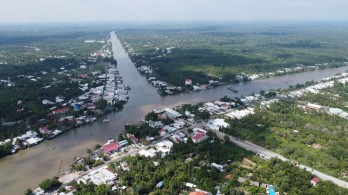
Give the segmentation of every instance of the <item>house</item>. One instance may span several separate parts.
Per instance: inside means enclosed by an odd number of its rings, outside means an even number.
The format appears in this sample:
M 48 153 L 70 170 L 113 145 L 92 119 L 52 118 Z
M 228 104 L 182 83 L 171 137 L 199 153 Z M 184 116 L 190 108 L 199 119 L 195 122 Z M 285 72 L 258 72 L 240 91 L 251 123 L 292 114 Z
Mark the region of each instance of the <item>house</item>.
M 219 130 L 221 128 L 225 128 L 229 127 L 229 124 L 224 121 L 226 120 L 222 119 L 216 119 L 212 120 L 209 120 L 207 124 L 205 125 L 210 129 L 215 130 Z
M 95 110 L 96 108 L 95 104 L 93 103 L 87 103 L 86 108 L 90 110 Z
M 47 134 L 49 130 L 48 126 L 43 126 L 45 127 L 40 127 L 39 129 L 40 133 L 45 134 L 46 132 Z
M 79 74 L 78 76 L 81 78 L 89 78 L 88 74 Z
M 160 121 L 155 121 L 149 120 L 149 121 L 148 123 L 150 127 L 155 128 L 163 128 L 164 124 Z
M 177 130 L 177 128 L 169 126 L 170 125 L 167 125 L 162 128 L 162 129 L 169 133 L 171 133 Z
M 127 162 L 122 162 L 121 161 L 120 166 L 123 171 L 129 171 L 129 164 L 128 166 Z
M 90 173 L 85 175 L 81 178 L 77 180 L 78 184 L 82 182 L 86 184 L 89 182 L 91 182 L 97 185 L 104 184 L 109 185 L 109 186 L 113 185 L 118 176 L 117 174 L 110 171 L 107 167 L 108 166 L 104 166 L 97 169 L 92 170 Z
M 161 129 L 160 131 L 159 129 L 159 133 L 161 137 L 165 136 L 167 134 L 165 129 Z
M 66 119 L 70 121 L 74 121 L 75 117 L 76 116 L 69 116 L 61 118 L 60 119 L 61 122 L 65 120 Z
M 45 194 L 44 190 L 39 187 L 37 188 L 33 191 L 33 194 L 37 195 L 41 195 Z
M 64 98 L 62 97 L 57 96 L 55 99 L 56 103 L 60 103 L 64 102 Z
M 247 116 L 255 113 L 254 110 L 254 108 L 248 108 L 246 109 L 238 110 L 234 110 L 227 114 L 226 115 L 226 116 L 231 118 L 234 119 L 234 118 L 239 119 L 243 118 Z
M 38 138 L 36 137 L 32 138 L 34 137 L 30 138 L 24 141 L 26 142 L 28 146 L 32 146 L 36 145 L 44 140 L 42 139 L 44 138 Z
M 131 138 L 131 141 L 135 144 L 139 142 L 138 138 L 137 138 L 132 134 L 127 134 L 127 136 L 130 140 Z
M 185 81 L 185 85 L 192 85 L 192 80 L 190 79 L 186 79 Z
M 119 141 L 118 144 L 122 147 L 123 147 L 129 144 L 130 143 L 126 140 L 121 140 L 123 141 Z
M 100 148 L 100 149 L 94 151 L 94 156 L 96 157 L 100 157 L 103 153 L 104 155 L 104 150 Z
M 322 107 L 322 106 L 316 104 L 308 103 L 306 107 L 306 108 L 310 110 L 318 111 L 323 108 Z
M 203 130 L 198 128 L 194 128 L 193 131 L 194 131 L 194 135 L 191 138 L 194 143 L 199 143 L 209 138 L 208 137 L 206 134 L 206 131 Z
M 173 145 L 173 143 L 172 142 L 168 140 L 163 140 L 165 141 L 158 142 L 156 145 L 156 147 L 163 147 L 171 149 Z
M 191 192 L 190 191 L 189 195 L 211 195 L 211 193 L 209 192 L 204 191 L 197 189 L 195 190 L 197 191 Z
M 121 146 L 113 141 L 110 142 L 102 146 L 102 148 L 104 152 L 104 154 L 109 154 L 119 150 L 121 147 Z
M 192 118 L 195 117 L 195 114 L 190 113 L 189 111 L 185 111 L 185 115 L 188 117 Z
M 253 96 L 248 96 L 243 99 L 245 99 L 247 103 L 249 103 L 256 100 L 257 99 Z
M 178 112 L 174 110 L 169 108 L 165 108 L 164 110 L 167 117 L 173 119 L 175 119 L 181 117 L 182 115 Z
M 66 107 L 62 107 L 64 108 L 60 108 L 55 110 L 54 109 L 52 113 L 55 114 L 63 114 L 67 112 L 68 110 Z
M 211 166 L 216 168 L 217 169 L 221 172 L 224 171 L 224 166 L 216 163 L 211 163 Z
M 319 182 L 319 179 L 315 177 L 315 179 L 314 177 L 311 181 L 311 183 L 313 186 L 317 186 Z
M 199 133 L 199 134 L 196 135 L 192 137 L 193 144 L 194 143 L 199 143 L 207 139 L 209 137 L 207 135 Z
M 170 138 L 173 142 L 177 143 L 184 142 L 184 141 L 179 135 L 175 134 L 170 137 Z
M 54 102 L 47 100 L 43 100 L 42 103 L 43 104 L 45 105 L 50 104 L 54 104 Z
M 338 108 L 329 108 L 328 111 L 329 114 L 334 115 L 338 115 L 342 113 L 344 111 L 342 109 Z
M 152 157 L 156 156 L 157 151 L 155 149 L 151 148 L 149 149 L 146 150 L 146 149 L 139 151 L 139 155 L 142 156 L 148 157 Z

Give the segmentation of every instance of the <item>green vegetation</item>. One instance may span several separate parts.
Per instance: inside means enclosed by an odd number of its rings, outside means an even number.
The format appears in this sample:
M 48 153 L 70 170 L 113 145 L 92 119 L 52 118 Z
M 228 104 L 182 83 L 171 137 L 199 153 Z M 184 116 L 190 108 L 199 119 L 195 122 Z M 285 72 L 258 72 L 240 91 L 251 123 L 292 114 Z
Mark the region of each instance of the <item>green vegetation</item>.
M 183 104 L 178 110 L 178 112 L 182 113 L 185 119 L 189 118 L 185 115 L 185 111 L 191 112 L 189 113 L 195 115 L 195 120 L 198 121 L 206 120 L 210 118 L 210 116 L 209 112 L 205 111 L 199 111 L 198 108 L 203 106 L 202 105 L 204 104 L 200 103 L 195 105 L 187 104 Z
M 108 186 L 104 184 L 96 185 L 92 182 L 91 182 L 87 184 L 82 183 L 78 184 L 75 180 L 75 182 L 72 182 L 71 185 L 72 186 L 76 188 L 76 190 L 74 193 L 74 195 L 90 195 L 94 194 L 97 195 L 101 195 L 110 194 L 111 192 L 111 188 Z M 119 194 L 120 193 L 115 192 L 111 193 L 115 195 Z
M 25 195 L 32 195 L 33 193 L 32 189 L 30 188 L 29 188 L 25 191 Z
M 124 171 L 120 169 L 118 163 L 111 164 L 110 168 L 120 174 L 121 185 L 129 186 L 131 191 L 123 192 L 126 194 L 173 194 L 177 193 L 188 194 L 190 188 L 184 187 L 186 182 L 194 183 L 200 189 L 216 194 L 216 186 L 219 186 L 222 193 L 227 194 L 243 194 L 243 191 L 247 191 L 253 194 L 265 193 L 266 189 L 260 186 L 263 184 L 272 184 L 276 187 L 276 191 L 289 194 L 311 194 L 326 193 L 343 194 L 348 192 L 340 188 L 329 182 L 321 181 L 319 186 L 315 187 L 311 185 L 310 181 L 314 176 L 309 173 L 294 166 L 289 162 L 283 162 L 277 159 L 272 159 L 269 161 L 265 161 L 249 152 L 232 144 L 227 140 L 220 142 L 215 136 L 210 133 L 210 138 L 206 141 L 198 144 L 194 144 L 190 141 L 186 144 L 174 144 L 171 154 L 162 159 L 159 155 L 153 158 L 146 158 L 138 156 L 125 158 L 130 170 Z M 225 171 L 221 171 L 209 164 L 216 163 L 223 165 Z M 259 182 L 259 186 L 250 185 L 253 180 Z M 156 185 L 163 180 L 163 186 L 157 189 Z M 239 177 L 245 178 L 246 182 L 238 182 Z M 159 165 L 154 165 L 155 161 Z
M 40 188 L 46 192 L 53 189 L 54 188 L 58 187 L 58 185 L 59 187 L 61 183 L 57 180 L 55 179 L 46 179 L 40 183 L 39 186 Z
M 77 125 L 74 121 L 65 119 L 61 121 L 59 119 L 67 116 L 81 116 L 86 110 L 86 114 L 90 116 L 99 114 L 86 109 L 81 109 L 77 111 L 73 110 L 72 105 L 64 104 L 68 101 L 76 98 L 84 93 L 81 86 L 88 85 L 87 89 L 105 84 L 105 81 L 96 79 L 98 75 L 105 72 L 105 66 L 109 63 L 118 64 L 115 60 L 106 56 L 98 56 L 101 50 L 104 51 L 112 47 L 108 41 L 110 31 L 92 28 L 88 30 L 81 28 L 58 27 L 54 28 L 46 26 L 38 30 L 32 30 L 29 25 L 26 30 L 20 29 L 2 28 L 0 32 L 0 141 L 21 135 L 30 129 L 37 131 L 41 127 L 48 126 L 50 130 L 59 129 L 63 131 Z M 65 114 L 50 115 L 54 109 L 60 108 L 67 106 L 68 110 Z M 0 148 L 0 157 L 10 153 L 11 148 L 3 144 Z M 96 106 L 101 109 L 105 109 L 107 106 L 104 101 L 99 101 Z M 87 43 L 84 41 L 90 39 L 95 40 L 100 42 Z M 56 97 L 64 98 L 62 103 L 56 101 Z M 47 104 L 42 103 L 47 100 L 51 102 Z M 115 107 L 121 108 L 120 104 Z
M 300 67 L 304 68 L 316 65 L 320 68 L 342 65 L 341 62 L 347 61 L 346 52 L 348 45 L 346 32 L 348 28 L 347 24 L 331 24 L 336 27 L 334 32 L 330 29 L 334 27 L 321 24 L 266 24 L 241 25 L 235 24 L 225 24 L 210 26 L 206 25 L 192 26 L 188 27 L 175 25 L 154 28 L 150 26 L 145 26 L 117 31 L 123 44 L 130 54 L 133 62 L 138 66 L 146 65 L 151 66 L 154 72 L 151 76 L 177 86 L 184 86 L 185 79 L 191 78 L 194 84 L 207 84 L 211 79 L 223 82 L 238 82 L 236 75 L 256 73 L 281 70 L 288 68 Z
M 133 134 L 135 137 L 140 138 L 145 138 L 147 136 L 154 136 L 159 135 L 158 129 L 150 127 L 147 123 L 140 123 L 142 124 L 134 125 L 126 125 L 125 128 L 125 132 L 128 133 Z
M 185 182 L 191 182 L 196 183 L 202 188 L 207 190 L 214 191 L 214 187 L 223 181 L 223 174 L 213 167 L 210 172 L 205 168 L 195 167 L 199 166 L 200 160 L 204 160 L 205 164 L 214 162 L 219 163 L 225 163 L 229 160 L 240 160 L 247 155 L 251 155 L 251 153 L 232 145 L 226 145 L 219 142 L 209 143 L 212 139 L 206 142 L 196 145 L 191 142 L 187 144 L 175 144 L 173 148 L 173 152 L 164 159 L 157 157 L 152 161 L 158 161 L 160 165 L 155 167 L 151 160 L 139 156 L 135 157 L 128 157 L 125 159 L 130 168 L 130 172 L 119 172 L 121 181 L 123 185 L 130 186 L 135 194 L 146 194 L 151 192 L 165 194 L 173 194 L 182 188 Z M 156 189 L 156 184 L 162 180 L 165 186 L 161 189 Z M 185 163 L 185 159 L 189 157 L 190 153 L 194 160 L 188 163 Z M 118 169 L 116 164 L 111 166 L 112 169 Z
M 335 84 L 334 87 L 323 90 L 321 94 L 308 94 L 296 100 L 292 99 L 285 99 L 273 104 L 270 108 L 258 109 L 255 114 L 239 120 L 236 119 L 228 120 L 231 128 L 223 129 L 223 131 L 237 137 L 249 140 L 254 143 L 273 150 L 289 158 L 339 178 L 346 180 L 348 163 L 347 165 L 348 156 L 347 133 L 348 126 L 347 119 L 341 118 L 337 116 L 327 114 L 325 111 L 308 111 L 298 107 L 298 105 L 305 104 L 306 102 L 315 103 L 325 106 L 340 108 L 347 111 L 346 107 L 348 100 L 347 89 L 347 85 Z
M 9 154 L 10 154 L 11 148 L 12 148 L 12 144 L 10 143 L 5 143 L 7 144 L 0 145 L 0 158 Z

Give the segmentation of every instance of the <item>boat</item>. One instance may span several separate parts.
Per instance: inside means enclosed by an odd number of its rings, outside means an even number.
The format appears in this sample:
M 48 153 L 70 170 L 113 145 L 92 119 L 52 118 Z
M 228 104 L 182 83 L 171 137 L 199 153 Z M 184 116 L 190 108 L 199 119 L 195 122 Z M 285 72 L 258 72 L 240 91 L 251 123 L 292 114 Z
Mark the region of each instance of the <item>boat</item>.
M 104 123 L 106 123 L 110 122 L 110 119 L 106 118 L 105 119 L 104 118 L 102 122 Z
M 233 92 L 238 93 L 238 90 L 233 89 L 233 87 L 232 86 L 228 86 L 227 89 L 231 90 Z

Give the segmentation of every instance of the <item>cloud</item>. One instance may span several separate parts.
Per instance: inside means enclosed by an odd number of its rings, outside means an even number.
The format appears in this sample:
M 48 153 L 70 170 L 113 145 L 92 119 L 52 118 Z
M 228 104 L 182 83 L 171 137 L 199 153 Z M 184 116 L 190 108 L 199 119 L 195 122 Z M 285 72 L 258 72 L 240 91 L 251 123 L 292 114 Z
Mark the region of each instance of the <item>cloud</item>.
M 25 22 L 47 22 L 70 21 L 74 22 L 85 21 L 140 21 L 191 20 L 293 20 L 325 20 L 339 19 L 344 20 L 348 19 L 348 14 L 345 10 L 348 6 L 348 1 L 344 0 L 245 0 L 0 0 L 0 23 Z

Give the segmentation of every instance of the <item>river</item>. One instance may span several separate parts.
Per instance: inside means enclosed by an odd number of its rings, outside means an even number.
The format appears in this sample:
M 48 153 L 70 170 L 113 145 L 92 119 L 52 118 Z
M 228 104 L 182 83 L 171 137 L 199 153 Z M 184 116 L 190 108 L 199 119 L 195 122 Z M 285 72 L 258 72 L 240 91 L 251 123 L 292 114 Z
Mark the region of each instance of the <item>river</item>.
M 318 80 L 324 77 L 347 71 L 348 67 L 344 67 L 320 70 L 276 77 L 237 84 L 233 87 L 240 93 L 233 93 L 224 86 L 198 92 L 163 97 L 159 96 L 154 87 L 147 82 L 145 77 L 140 75 L 118 39 L 116 34 L 111 33 L 112 46 L 114 57 L 118 62 L 118 68 L 124 79 L 124 84 L 128 85 L 132 88 L 129 92 L 130 101 L 124 107 L 123 111 L 110 113 L 108 116 L 112 120 L 108 123 L 101 123 L 100 121 L 71 130 L 51 140 L 46 141 L 35 147 L 20 151 L 16 154 L 0 159 L 0 194 L 23 194 L 28 187 L 33 188 L 46 178 L 57 175 L 61 160 L 63 160 L 62 171 L 68 169 L 75 156 L 80 156 L 86 153 L 86 148 L 92 148 L 97 144 L 102 144 L 109 138 L 114 138 L 124 130 L 124 125 L 134 123 L 143 118 L 146 113 L 155 108 L 171 107 L 177 105 L 185 103 L 197 103 L 203 101 L 216 100 L 226 95 L 232 97 L 234 96 L 247 95 L 254 92 L 258 93 L 261 90 L 265 90 L 282 88 L 312 80 Z

